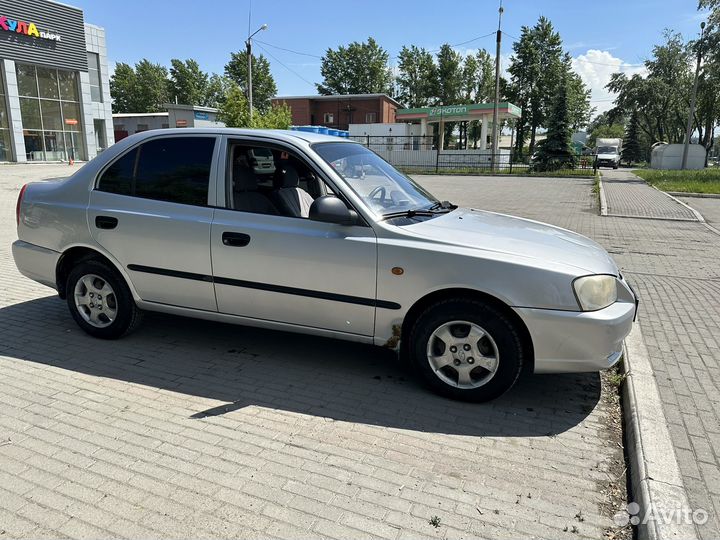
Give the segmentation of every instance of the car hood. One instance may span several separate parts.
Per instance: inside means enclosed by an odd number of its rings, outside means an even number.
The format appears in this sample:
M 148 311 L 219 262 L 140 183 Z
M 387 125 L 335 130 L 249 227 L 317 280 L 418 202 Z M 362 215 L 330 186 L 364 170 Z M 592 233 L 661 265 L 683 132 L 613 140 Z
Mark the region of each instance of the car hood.
M 451 212 L 416 224 L 401 227 L 408 233 L 419 236 L 427 240 L 468 248 L 473 248 L 484 253 L 519 257 L 533 260 L 537 266 L 550 265 L 554 266 L 558 265 L 569 266 L 586 274 L 600 273 L 618 275 L 617 265 L 603 247 L 586 237 L 562 228 L 531 220 L 492 212 L 472 209 L 459 208 Z

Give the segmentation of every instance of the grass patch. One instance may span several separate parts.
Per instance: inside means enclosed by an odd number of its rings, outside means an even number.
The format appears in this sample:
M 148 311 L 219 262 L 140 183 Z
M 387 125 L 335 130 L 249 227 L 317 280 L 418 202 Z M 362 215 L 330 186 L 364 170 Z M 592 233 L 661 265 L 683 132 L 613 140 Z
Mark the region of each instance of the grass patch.
M 634 170 L 633 172 L 650 184 L 664 191 L 686 192 L 693 193 L 707 193 L 720 194 L 720 168 L 715 167 L 702 170 L 660 170 L 652 169 Z

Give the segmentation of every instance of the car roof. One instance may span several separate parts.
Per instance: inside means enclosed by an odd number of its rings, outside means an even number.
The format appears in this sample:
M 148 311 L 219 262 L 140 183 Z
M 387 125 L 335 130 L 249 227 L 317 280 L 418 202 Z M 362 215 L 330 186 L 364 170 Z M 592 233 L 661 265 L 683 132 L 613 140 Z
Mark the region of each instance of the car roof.
M 157 130 L 148 130 L 135 135 L 136 139 L 139 134 L 143 138 L 160 135 L 183 134 L 185 135 L 193 133 L 200 134 L 216 134 L 234 136 L 264 136 L 290 142 L 301 140 L 309 144 L 324 142 L 352 143 L 355 142 L 341 137 L 308 132 L 291 130 L 271 129 L 259 129 L 225 128 L 210 127 L 208 128 L 168 128 Z

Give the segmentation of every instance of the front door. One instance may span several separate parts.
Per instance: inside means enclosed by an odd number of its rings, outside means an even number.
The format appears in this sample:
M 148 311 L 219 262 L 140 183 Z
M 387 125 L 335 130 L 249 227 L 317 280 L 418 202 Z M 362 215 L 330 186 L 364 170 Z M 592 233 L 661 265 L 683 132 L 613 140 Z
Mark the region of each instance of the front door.
M 266 146 L 256 153 L 248 142 L 239 149 L 230 144 L 228 151 L 227 182 L 229 195 L 226 209 L 216 209 L 211 232 L 211 247 L 215 289 L 219 312 L 266 320 L 367 336 L 374 333 L 377 251 L 375 234 L 370 226 L 360 225 L 345 226 L 308 220 L 305 210 L 308 199 L 329 192 L 317 172 L 295 153 Z M 271 149 L 274 161 L 271 175 L 264 175 L 257 165 L 242 157 L 261 153 L 266 156 Z M 303 200 L 306 204 L 282 205 L 294 197 Z

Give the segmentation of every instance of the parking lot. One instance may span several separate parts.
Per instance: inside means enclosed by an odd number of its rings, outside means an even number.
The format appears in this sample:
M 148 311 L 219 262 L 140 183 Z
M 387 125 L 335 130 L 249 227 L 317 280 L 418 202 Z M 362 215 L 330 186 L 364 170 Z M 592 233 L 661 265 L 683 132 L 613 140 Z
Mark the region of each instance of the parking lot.
M 0 527 L 9 537 L 320 537 L 439 538 L 535 536 L 565 538 L 597 538 L 614 525 L 608 487 L 611 480 L 623 479 L 622 452 L 612 391 L 603 393 L 598 373 L 529 377 L 495 403 L 477 405 L 454 402 L 430 394 L 396 358 L 385 350 L 343 342 L 151 314 L 137 332 L 115 343 L 92 339 L 79 330 L 54 292 L 19 276 L 9 249 L 15 237 L 14 207 L 19 188 L 25 181 L 67 174 L 69 166 L 14 166 L 0 168 L 0 402 L 4 411 L 0 419 Z M 531 180 L 550 205 L 543 216 L 566 226 L 595 212 L 591 180 Z M 524 189 L 522 181 L 500 186 L 494 181 L 478 187 L 479 206 L 504 209 L 511 201 L 521 211 Z M 526 201 L 526 216 L 540 217 L 539 202 Z

